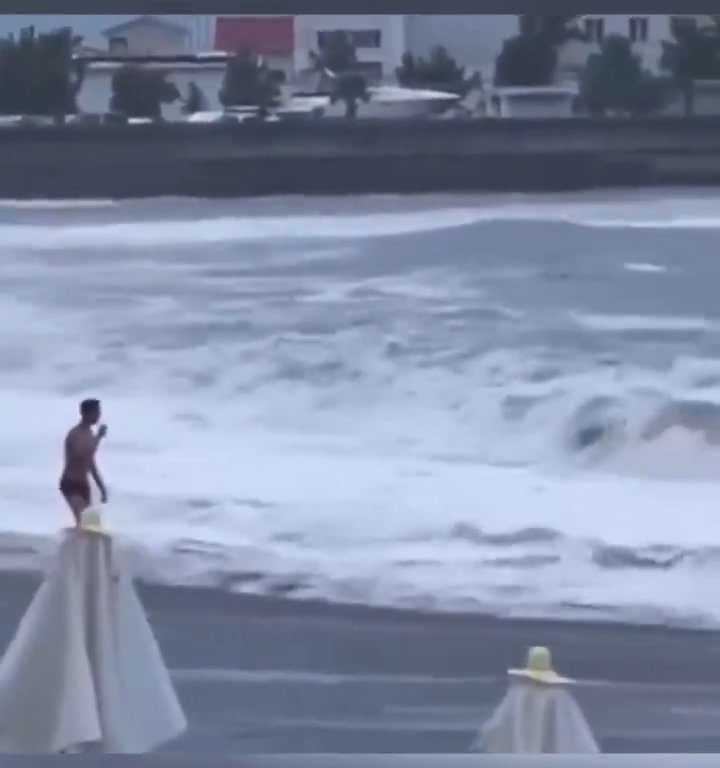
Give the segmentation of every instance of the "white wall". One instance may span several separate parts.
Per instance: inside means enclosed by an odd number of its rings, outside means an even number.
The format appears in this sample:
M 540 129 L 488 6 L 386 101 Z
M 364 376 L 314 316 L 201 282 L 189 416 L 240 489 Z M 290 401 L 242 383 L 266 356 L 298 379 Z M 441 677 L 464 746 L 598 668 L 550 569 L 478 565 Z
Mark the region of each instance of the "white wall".
M 298 72 L 309 68 L 309 52 L 318 50 L 317 35 L 319 31 L 346 30 L 365 30 L 376 29 L 381 32 L 381 47 L 376 49 L 357 49 L 358 60 L 364 62 L 379 62 L 382 66 L 384 76 L 393 76 L 396 68 L 399 64 L 406 45 L 405 36 L 405 17 L 400 15 L 321 15 L 300 15 L 295 17 L 295 67 Z
M 207 99 L 207 109 L 211 111 L 220 110 L 219 91 L 222 85 L 225 69 L 224 65 L 210 67 L 194 65 L 180 66 L 176 65 L 167 78 L 176 85 L 181 95 L 181 99 L 173 104 L 163 106 L 163 117 L 170 120 L 179 119 L 182 115 L 182 103 L 187 96 L 189 84 L 194 81 Z M 110 67 L 92 66 L 87 71 L 84 83 L 78 98 L 78 108 L 80 112 L 94 114 L 103 114 L 108 112 L 112 91 L 112 79 L 115 69 Z M 168 67 L 162 67 L 166 72 Z
M 543 93 L 529 94 L 508 95 L 500 95 L 501 104 L 499 113 L 494 112 L 495 116 L 506 118 L 517 118 L 536 119 L 566 117 L 571 117 L 573 98 L 572 94 L 556 93 Z

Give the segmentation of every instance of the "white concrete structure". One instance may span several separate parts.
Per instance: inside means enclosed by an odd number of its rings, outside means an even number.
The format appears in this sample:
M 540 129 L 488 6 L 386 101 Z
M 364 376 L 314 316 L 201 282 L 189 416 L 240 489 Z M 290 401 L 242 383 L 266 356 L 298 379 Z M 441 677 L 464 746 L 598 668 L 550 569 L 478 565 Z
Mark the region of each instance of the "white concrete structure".
M 310 68 L 310 53 L 318 51 L 322 44 L 323 37 L 334 31 L 344 31 L 348 33 L 356 47 L 358 62 L 366 65 L 369 73 L 373 76 L 385 78 L 392 77 L 406 49 L 405 16 L 399 15 L 301 15 L 295 17 L 295 68 L 298 73 Z
M 485 113 L 487 117 L 508 118 L 542 119 L 564 117 L 573 117 L 573 102 L 577 95 L 577 88 L 548 86 L 550 87 L 505 87 L 491 88 L 486 92 Z
M 87 67 L 84 83 L 78 97 L 78 111 L 87 114 L 104 114 L 109 112 L 112 93 L 112 78 L 119 68 L 131 63 L 150 69 L 158 69 L 166 73 L 168 80 L 174 83 L 181 95 L 181 99 L 170 105 L 162 105 L 162 116 L 168 120 L 178 120 L 183 118 L 182 105 L 188 94 L 190 83 L 195 83 L 203 94 L 204 99 L 203 110 L 209 111 L 222 110 L 219 95 L 225 73 L 228 56 L 220 54 L 206 57 L 182 57 L 182 59 L 150 62 L 141 59 L 117 61 L 103 60 L 91 61 Z

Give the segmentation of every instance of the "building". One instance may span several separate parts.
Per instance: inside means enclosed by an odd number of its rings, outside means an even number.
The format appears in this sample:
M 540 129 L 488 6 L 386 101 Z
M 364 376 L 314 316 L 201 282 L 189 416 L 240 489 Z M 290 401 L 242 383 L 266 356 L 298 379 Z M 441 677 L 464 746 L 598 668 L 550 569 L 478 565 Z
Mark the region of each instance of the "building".
M 295 69 L 294 55 L 295 49 L 295 25 L 293 16 L 235 16 L 233 17 L 218 17 L 215 21 L 214 50 L 234 55 L 239 51 L 244 51 L 262 58 L 270 68 L 284 73 L 287 79 L 291 78 Z
M 587 38 L 586 42 L 572 41 L 565 46 L 561 54 L 560 67 L 568 74 L 576 73 L 581 70 L 590 54 L 598 51 L 603 40 L 610 35 L 617 35 L 625 37 L 630 41 L 636 54 L 640 57 L 644 66 L 653 73 L 659 73 L 664 41 L 672 41 L 675 28 L 682 26 L 700 26 L 710 22 L 710 16 L 686 15 L 584 15 L 578 17 L 578 26 Z
M 328 36 L 334 32 L 341 31 L 346 33 L 355 46 L 359 66 L 367 72 L 371 79 L 386 79 L 393 76 L 396 68 L 400 65 L 403 53 L 407 50 L 406 33 L 406 17 L 402 15 L 317 15 L 301 15 L 295 17 L 295 44 L 294 55 L 295 71 L 300 74 L 311 68 L 311 53 L 319 50 Z
M 187 25 L 163 18 L 151 16 L 141 16 L 106 29 L 102 33 L 106 41 L 108 52 L 118 56 L 169 56 L 186 54 L 190 52 L 191 37 L 190 30 Z
M 86 64 L 84 80 L 78 96 L 78 111 L 85 114 L 104 114 L 110 111 L 113 75 L 121 68 L 130 65 L 163 72 L 168 80 L 175 84 L 181 96 L 179 100 L 171 104 L 162 106 L 162 116 L 168 120 L 180 120 L 183 115 L 183 105 L 193 83 L 202 93 L 202 110 L 210 112 L 221 110 L 219 96 L 229 56 L 225 54 L 206 55 L 150 56 L 126 56 L 122 57 L 106 54 L 101 56 L 82 57 Z

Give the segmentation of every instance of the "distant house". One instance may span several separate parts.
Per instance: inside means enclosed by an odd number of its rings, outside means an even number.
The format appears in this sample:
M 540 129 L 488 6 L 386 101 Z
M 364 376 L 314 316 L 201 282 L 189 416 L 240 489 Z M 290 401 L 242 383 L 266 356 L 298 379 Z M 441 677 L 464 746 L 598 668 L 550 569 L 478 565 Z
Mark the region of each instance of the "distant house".
M 233 55 L 240 51 L 245 51 L 258 57 L 262 57 L 270 68 L 283 72 L 288 80 L 294 71 L 294 53 L 295 41 L 294 18 L 290 16 L 236 16 L 232 17 L 217 17 L 215 24 L 214 50 Z
M 107 42 L 109 53 L 118 56 L 171 56 L 189 53 L 190 43 L 190 32 L 187 27 L 165 19 L 152 16 L 142 16 L 104 30 L 103 35 Z

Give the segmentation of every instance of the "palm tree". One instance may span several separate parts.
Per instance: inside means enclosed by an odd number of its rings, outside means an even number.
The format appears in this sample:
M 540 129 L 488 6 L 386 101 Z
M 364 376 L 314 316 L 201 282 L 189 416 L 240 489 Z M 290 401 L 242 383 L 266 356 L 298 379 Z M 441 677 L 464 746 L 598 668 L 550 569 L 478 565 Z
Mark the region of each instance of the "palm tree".
M 496 60 L 494 81 L 496 86 L 543 86 L 551 84 L 555 76 L 558 56 L 556 48 L 542 35 L 520 35 L 509 39 L 504 42 L 501 51 Z
M 314 69 L 322 72 L 327 71 L 338 73 L 354 69 L 357 65 L 357 60 L 355 48 L 346 32 L 339 30 L 329 33 L 325 38 L 322 46 L 318 52 L 311 51 L 309 57 Z
M 501 86 L 539 86 L 551 84 L 555 77 L 557 66 L 559 48 L 571 39 L 585 39 L 585 35 L 577 27 L 577 16 L 547 16 L 525 15 L 520 17 L 520 34 L 505 41 L 496 62 L 495 71 L 495 84 Z
M 457 64 L 444 47 L 438 46 L 432 50 L 430 58 L 414 57 L 412 53 L 405 53 L 402 58 L 401 65 L 396 71 L 397 80 L 401 86 L 412 88 L 431 87 L 462 94 L 466 93 L 471 83 L 471 78 L 466 78 L 465 69 Z
M 347 33 L 343 31 L 335 31 L 327 35 L 320 50 L 309 54 L 313 69 L 321 75 L 321 87 L 326 86 L 330 93 L 330 101 L 333 105 L 342 101 L 345 105 L 345 115 L 349 120 L 357 117 L 359 102 L 369 102 L 370 96 L 365 75 L 359 71 L 355 48 Z

